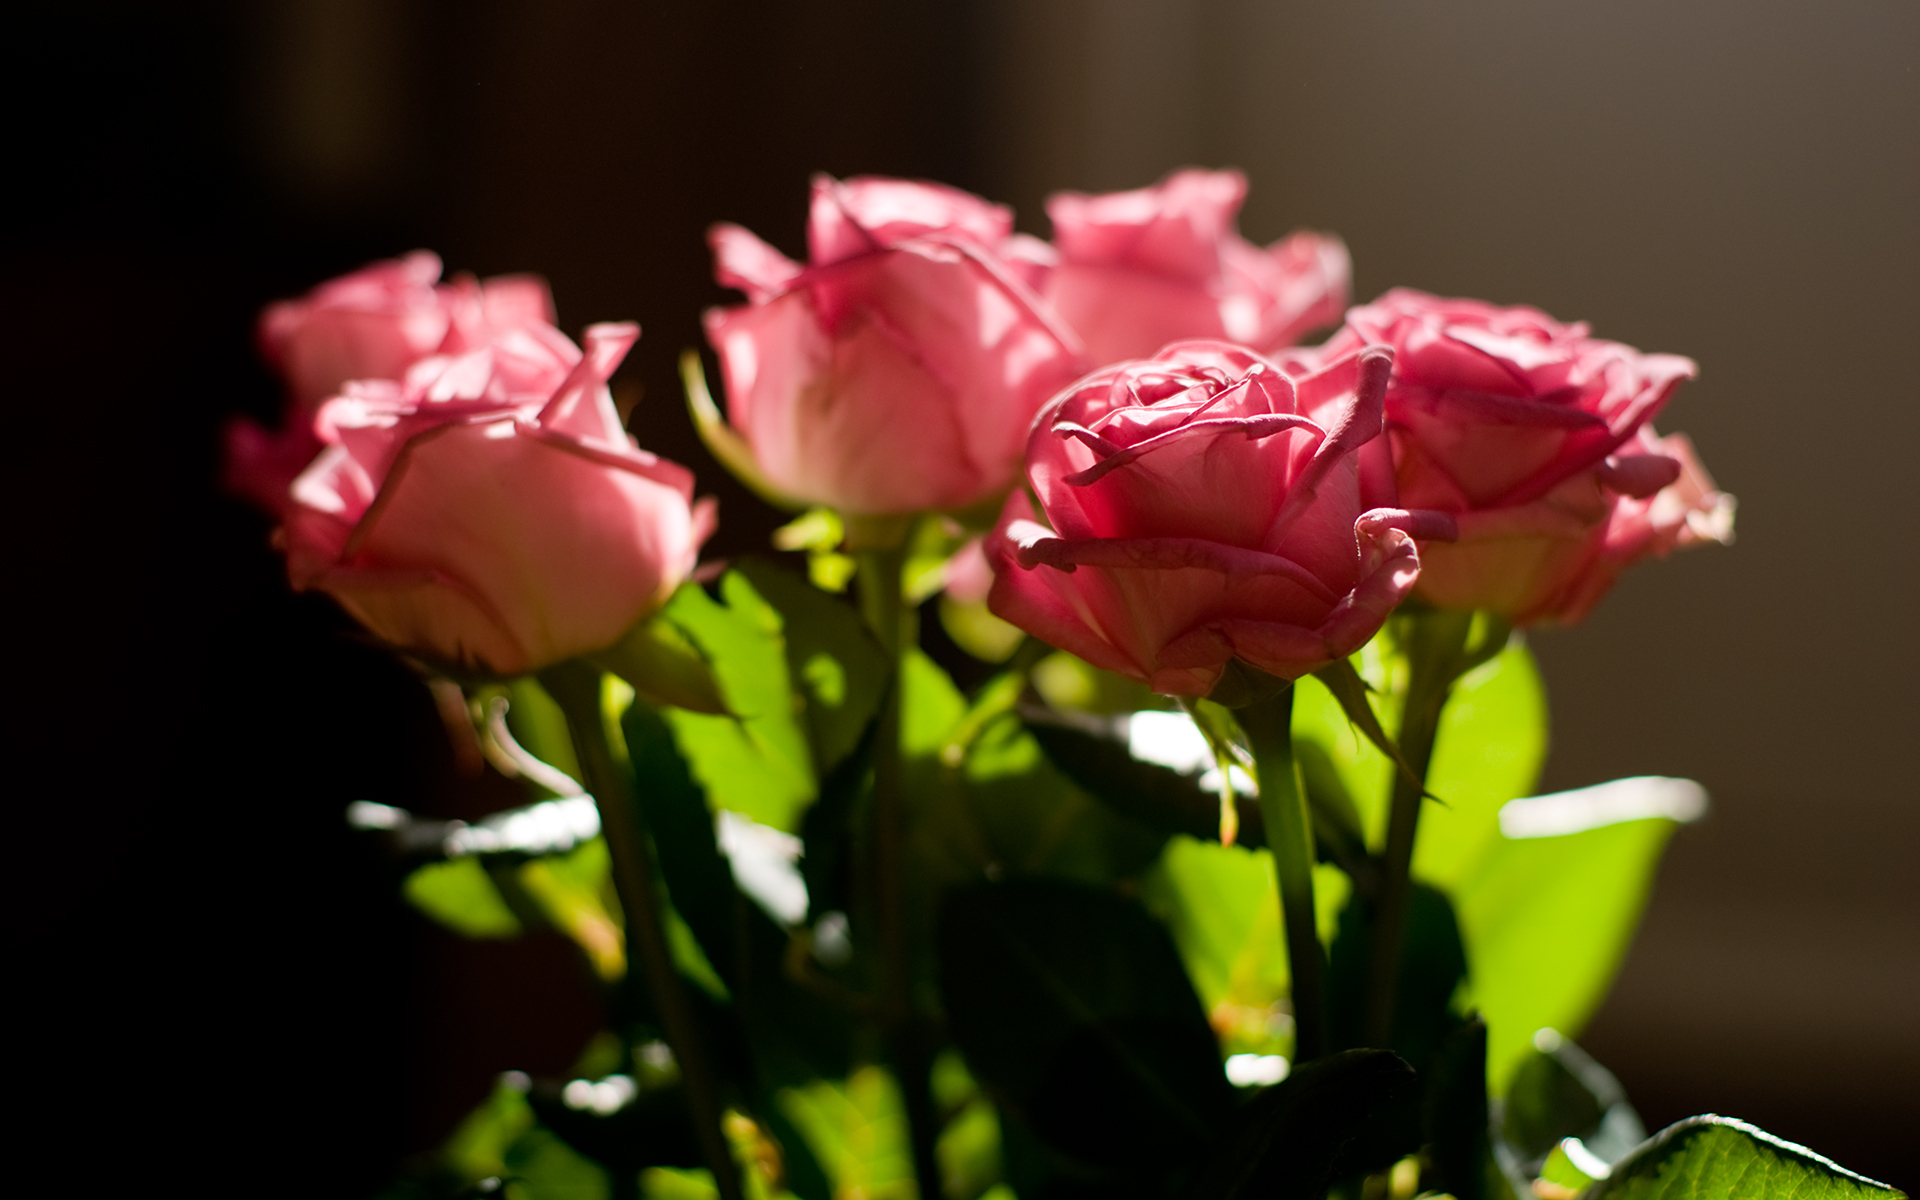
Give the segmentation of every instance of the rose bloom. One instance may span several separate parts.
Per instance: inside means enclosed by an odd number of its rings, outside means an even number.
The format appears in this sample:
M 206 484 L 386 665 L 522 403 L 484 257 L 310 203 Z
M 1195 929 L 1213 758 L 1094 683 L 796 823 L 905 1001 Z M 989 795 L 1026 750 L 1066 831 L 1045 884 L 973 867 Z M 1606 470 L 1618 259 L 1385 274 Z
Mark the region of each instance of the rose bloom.
M 433 354 L 461 354 L 505 330 L 533 325 L 550 327 L 555 319 L 546 282 L 534 276 L 504 276 L 478 282 L 465 274 L 441 285 L 442 260 L 430 252 L 420 250 L 397 260 L 377 262 L 319 286 L 306 296 L 268 305 L 256 331 L 263 357 L 286 384 L 284 428 L 273 432 L 244 417 L 227 427 L 226 477 L 229 489 L 277 515 L 287 506 L 287 485 L 323 448 L 311 425 L 321 405 L 354 379 L 400 379 L 412 365 Z
M 609 645 L 662 603 L 689 572 L 714 520 L 711 500 L 692 505 L 688 471 L 638 449 L 622 427 L 604 383 L 639 334 L 631 323 L 589 327 L 583 354 L 558 332 L 534 327 L 512 331 L 460 356 L 435 356 L 414 365 L 403 382 L 362 381 L 323 407 L 315 424 L 329 447 L 295 482 L 282 538 L 294 587 L 326 591 L 379 638 L 431 661 L 468 671 L 512 676 Z
M 1293 345 L 1312 330 L 1336 324 L 1348 300 L 1350 264 L 1344 243 L 1334 236 L 1300 230 L 1264 249 L 1239 236 L 1236 219 L 1248 186 L 1239 171 L 1179 170 L 1154 188 L 1100 195 L 1057 193 L 1047 203 L 1059 261 L 1047 275 L 1043 293 L 1082 339 L 1097 364 L 1144 357 L 1173 340 L 1218 337 L 1268 353 Z
M 1678 547 L 1731 540 L 1734 498 L 1717 490 L 1684 437 L 1658 438 L 1649 423 L 1679 385 L 1697 372 L 1692 361 L 1593 338 L 1584 323 L 1564 324 L 1534 309 L 1438 298 L 1402 288 L 1354 310 L 1321 353 L 1337 355 L 1361 344 L 1388 344 L 1397 350 L 1386 406 L 1389 436 L 1376 453 L 1390 451 L 1400 504 L 1455 514 L 1459 537 L 1453 544 L 1425 548 L 1418 595 L 1438 607 L 1490 609 L 1517 624 L 1581 620 L 1630 562 Z
M 1028 422 L 1046 399 L 1085 368 L 1074 339 L 1021 279 L 1037 251 L 1012 233 L 1008 209 L 939 185 L 870 178 L 840 182 L 821 176 L 814 181 L 809 232 L 810 265 L 802 268 L 741 227 L 719 224 L 710 233 L 720 283 L 746 291 L 750 304 L 708 312 L 705 326 L 722 364 L 730 418 L 770 488 L 793 498 L 864 516 L 958 509 L 995 498 L 1013 483 Z
M 1098 666 L 1131 676 L 1168 695 L 1207 695 L 1235 657 L 1277 677 L 1296 678 L 1360 648 L 1414 585 L 1421 566 L 1412 535 L 1446 536 L 1448 521 L 1363 503 L 1359 451 L 1380 434 L 1391 352 L 1363 347 L 1292 379 L 1252 351 L 1222 343 L 1191 342 L 1168 346 L 1155 359 L 1110 366 L 1075 384 L 1043 410 L 1028 439 L 1027 476 L 1048 525 L 1038 522 L 1025 492 L 1014 492 L 986 548 L 997 573 L 988 602 L 994 614 Z

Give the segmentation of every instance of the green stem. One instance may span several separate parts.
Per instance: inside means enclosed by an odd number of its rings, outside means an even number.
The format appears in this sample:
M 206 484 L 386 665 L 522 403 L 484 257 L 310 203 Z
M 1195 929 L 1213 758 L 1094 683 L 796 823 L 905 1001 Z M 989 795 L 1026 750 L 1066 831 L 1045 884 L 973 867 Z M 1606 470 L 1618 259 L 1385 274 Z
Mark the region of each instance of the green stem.
M 722 1113 L 715 1076 L 685 986 L 672 961 L 653 878 L 649 835 L 626 772 L 615 759 L 601 708 L 601 672 L 575 660 L 543 671 L 541 680 L 565 714 L 586 786 L 595 798 L 611 863 L 613 880 L 623 913 L 630 970 L 635 963 L 644 972 L 677 1063 L 702 1156 L 713 1176 L 721 1200 L 743 1200 L 740 1179 L 722 1127 Z
M 879 715 L 872 812 L 874 905 L 881 964 L 881 1013 L 907 1115 L 916 1180 L 922 1200 L 940 1200 L 943 1190 L 936 1151 L 938 1123 L 931 1092 L 931 1059 L 924 1032 L 912 1011 L 905 887 L 905 783 L 901 739 L 901 663 L 904 649 L 913 643 L 907 628 L 911 616 L 902 601 L 903 550 L 897 546 L 862 550 L 857 557 L 860 602 L 865 619 L 888 656 L 893 676 Z
M 1316 928 L 1313 875 L 1314 852 L 1309 811 L 1292 743 L 1291 717 L 1294 689 L 1290 686 L 1273 697 L 1244 706 L 1235 712 L 1254 755 L 1267 842 L 1274 861 L 1291 978 L 1296 1062 L 1311 1061 L 1329 1052 L 1324 959 Z
M 1411 891 L 1410 867 L 1437 728 L 1452 685 L 1461 673 L 1465 645 L 1474 615 L 1469 611 L 1433 610 L 1407 616 L 1409 681 L 1396 743 L 1410 772 L 1395 772 L 1380 884 L 1376 896 L 1369 959 L 1367 1004 L 1364 1029 L 1369 1046 L 1390 1047 L 1400 964 Z

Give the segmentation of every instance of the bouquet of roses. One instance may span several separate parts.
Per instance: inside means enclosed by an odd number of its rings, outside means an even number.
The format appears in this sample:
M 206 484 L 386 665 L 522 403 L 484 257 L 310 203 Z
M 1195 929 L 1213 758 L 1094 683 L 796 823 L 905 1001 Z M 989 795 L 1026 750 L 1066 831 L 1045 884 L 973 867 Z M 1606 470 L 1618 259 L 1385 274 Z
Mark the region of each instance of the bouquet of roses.
M 717 277 L 747 301 L 706 315 L 726 413 L 695 351 L 681 361 L 692 418 L 718 461 L 792 519 L 774 537 L 781 556 L 699 563 L 717 516 L 687 470 L 638 448 L 606 386 L 640 331 L 605 323 L 570 341 L 536 278 L 442 281 L 432 254 L 372 266 L 267 310 L 261 342 L 288 385 L 285 430 L 231 429 L 230 484 L 275 511 L 292 586 L 323 591 L 431 679 L 460 736 L 527 789 L 526 804 L 470 825 L 355 801 L 348 820 L 391 843 L 413 905 L 471 938 L 558 927 L 604 989 L 607 1022 L 568 1080 L 506 1074 L 431 1163 L 393 1184 L 396 1196 L 1045 1197 L 1841 1197 L 1900 1194 L 1732 1118 L 1698 1116 L 1650 1137 L 1615 1079 L 1573 1043 L 1623 957 L 1666 837 L 1706 807 L 1696 783 L 1644 776 L 1554 795 L 1532 795 L 1546 745 L 1546 701 L 1524 630 L 1580 621 L 1630 563 L 1732 536 L 1733 498 L 1716 488 L 1685 437 L 1652 427 L 1694 363 L 1606 341 L 1536 310 L 1396 290 L 1349 309 L 1346 247 L 1311 231 L 1259 248 L 1236 232 L 1244 178 L 1189 169 L 1145 191 L 1051 199 L 1052 243 L 1014 233 L 1009 210 L 944 186 L 876 178 L 814 181 L 805 264 L 729 224 L 711 230 Z

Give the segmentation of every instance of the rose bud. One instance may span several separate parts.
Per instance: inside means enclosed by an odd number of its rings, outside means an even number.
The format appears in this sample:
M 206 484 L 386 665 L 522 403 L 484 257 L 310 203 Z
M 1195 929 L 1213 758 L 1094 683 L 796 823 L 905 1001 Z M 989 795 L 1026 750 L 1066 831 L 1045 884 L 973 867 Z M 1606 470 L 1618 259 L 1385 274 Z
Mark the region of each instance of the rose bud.
M 323 407 L 316 424 L 329 446 L 295 483 L 282 537 L 293 587 L 326 591 L 379 638 L 430 661 L 469 672 L 514 675 L 609 646 L 660 605 L 689 572 L 715 518 L 710 500 L 692 505 L 690 472 L 638 449 L 622 427 L 604 383 L 639 334 L 632 323 L 590 326 L 583 355 L 558 332 L 517 329 L 463 355 L 422 360 L 400 381 L 358 382 Z
M 226 474 L 228 489 L 278 515 L 287 505 L 287 485 L 318 455 L 322 445 L 311 426 L 319 407 L 353 379 L 399 380 L 412 365 L 433 354 L 459 354 L 483 343 L 498 332 L 531 325 L 550 326 L 555 318 L 546 282 L 531 276 L 505 276 L 479 282 L 465 275 L 440 285 L 441 260 L 429 251 L 417 251 L 399 260 L 378 262 L 319 286 L 305 297 L 270 304 L 262 313 L 257 333 L 263 357 L 286 384 L 285 428 L 273 432 L 244 417 L 227 427 Z
M 1294 679 L 1360 648 L 1419 578 L 1420 562 L 1412 535 L 1446 536 L 1448 520 L 1384 508 L 1367 509 L 1362 500 L 1360 452 L 1382 429 L 1382 403 L 1393 359 L 1383 348 L 1364 347 L 1293 379 L 1251 351 L 1220 343 L 1190 342 L 1168 346 L 1155 359 L 1110 366 L 1074 384 L 1041 412 L 1028 441 L 1027 476 L 1048 525 L 1040 524 L 1024 491 L 1011 496 L 986 548 L 997 572 L 988 603 L 997 616 L 1102 668 L 1129 675 L 1168 695 L 1207 695 L 1234 658 L 1281 678 Z
M 814 181 L 809 232 L 810 265 L 802 268 L 741 227 L 718 224 L 710 233 L 719 282 L 747 293 L 750 304 L 706 313 L 706 331 L 721 360 L 732 430 L 702 424 L 711 441 L 731 438 L 735 453 L 716 445 L 716 453 L 768 493 L 861 516 L 964 508 L 998 496 L 1013 484 L 1028 423 L 1044 401 L 1086 367 L 1071 336 L 1000 254 L 1005 249 L 1031 255 L 1012 234 L 1008 209 L 939 185 L 882 179 L 833 180 L 822 176 Z
M 1238 235 L 1236 217 L 1246 195 L 1247 181 L 1238 171 L 1179 170 L 1152 188 L 1101 195 L 1057 193 L 1046 203 L 1060 262 L 1048 275 L 1043 293 L 1082 339 L 1097 364 L 1143 357 L 1181 338 L 1217 338 L 1243 344 L 1265 354 L 1297 343 L 1305 333 L 1337 323 L 1348 300 L 1350 264 L 1344 243 L 1330 235 L 1300 230 L 1264 249 Z
M 1401 505 L 1454 513 L 1460 534 L 1454 544 L 1424 548 L 1419 597 L 1440 607 L 1488 609 L 1517 624 L 1578 621 L 1603 594 L 1621 568 L 1640 557 L 1665 554 L 1675 547 L 1731 539 L 1733 499 L 1717 491 L 1683 438 L 1656 439 L 1649 423 L 1681 382 L 1697 372 L 1692 361 L 1592 338 L 1585 323 L 1563 324 L 1534 309 L 1439 298 L 1399 289 L 1348 313 L 1346 324 L 1320 353 L 1337 354 L 1361 344 L 1388 344 L 1397 352 L 1386 405 L 1390 452 Z

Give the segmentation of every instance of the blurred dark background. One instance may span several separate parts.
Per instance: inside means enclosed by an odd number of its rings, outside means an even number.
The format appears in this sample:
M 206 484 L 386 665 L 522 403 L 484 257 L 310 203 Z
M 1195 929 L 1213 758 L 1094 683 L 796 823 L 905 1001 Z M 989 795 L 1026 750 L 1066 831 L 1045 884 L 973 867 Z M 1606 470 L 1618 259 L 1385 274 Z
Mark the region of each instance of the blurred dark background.
M 1690 432 L 1721 483 L 1741 497 L 1740 544 L 1639 569 L 1583 628 L 1539 636 L 1557 716 L 1548 787 L 1648 772 L 1698 777 L 1716 799 L 1710 819 L 1677 835 L 1623 976 L 1584 1042 L 1620 1074 L 1651 1125 L 1707 1109 L 1737 1115 L 1910 1189 L 1920 1067 L 1920 811 L 1913 783 L 1916 559 L 1900 541 L 1919 426 L 1910 364 L 1920 319 L 1920 10 L 1905 0 L 1682 0 L 1281 3 L 1246 0 L 807 0 L 658 3 L 335 0 L 115 4 L 76 0 L 7 17 L 10 192 L 3 288 L 14 456 L 1 476 L 13 521 L 16 668 L 5 690 L 13 772 L 6 902 L 15 1126 L 35 1131 L 26 1167 L 79 1192 L 172 1180 L 205 1192 L 356 1197 L 443 1135 L 502 1068 L 563 1073 L 597 1019 L 596 1002 L 557 940 L 466 944 L 429 929 L 396 901 L 390 868 L 342 827 L 341 806 L 363 796 L 453 816 L 500 802 L 456 772 L 426 691 L 319 602 L 287 595 L 264 520 L 217 494 L 217 429 L 230 413 L 277 414 L 277 396 L 249 341 L 258 306 L 372 259 L 426 245 L 459 270 L 544 272 L 566 328 L 631 316 L 646 330 L 622 377 L 644 389 L 637 425 L 647 446 L 691 465 L 723 505 L 718 553 L 762 546 L 773 521 L 701 452 L 684 415 L 672 363 L 715 301 L 702 230 L 730 218 L 799 254 L 810 171 L 936 177 L 1015 205 L 1023 228 L 1043 234 L 1047 191 L 1142 186 L 1180 164 L 1241 166 L 1254 183 L 1242 225 L 1261 242 L 1302 224 L 1340 231 L 1353 250 L 1361 299 L 1396 284 L 1538 306 L 1644 348 L 1690 354 L 1704 367 L 1660 424 Z

